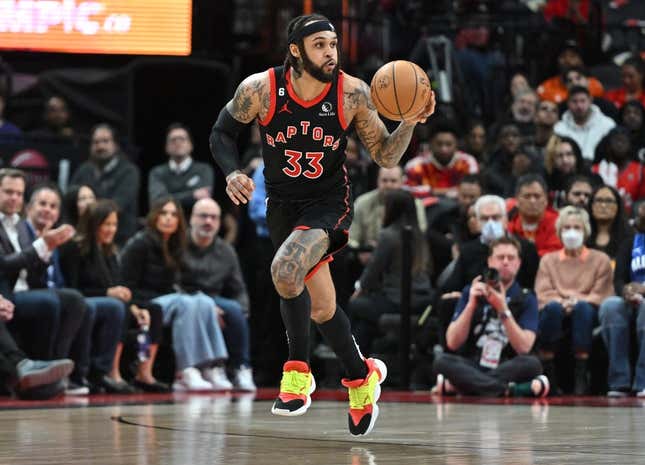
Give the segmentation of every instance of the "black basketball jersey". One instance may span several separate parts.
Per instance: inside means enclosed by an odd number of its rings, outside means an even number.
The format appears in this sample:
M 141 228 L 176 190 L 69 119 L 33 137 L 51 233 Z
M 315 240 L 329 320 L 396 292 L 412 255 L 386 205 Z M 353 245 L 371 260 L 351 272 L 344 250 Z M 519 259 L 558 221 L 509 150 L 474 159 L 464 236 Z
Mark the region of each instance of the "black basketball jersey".
M 321 198 L 334 191 L 347 191 L 349 187 L 349 179 L 344 165 L 347 127 L 343 113 L 343 73 L 339 71 L 338 78 L 327 84 L 319 96 L 309 101 L 301 100 L 292 88 L 289 79 L 289 70 L 285 75 L 282 67 L 268 69 L 270 81 L 270 106 L 266 117 L 259 122 L 263 146 L 264 172 L 266 188 L 268 197 L 283 200 L 301 200 Z

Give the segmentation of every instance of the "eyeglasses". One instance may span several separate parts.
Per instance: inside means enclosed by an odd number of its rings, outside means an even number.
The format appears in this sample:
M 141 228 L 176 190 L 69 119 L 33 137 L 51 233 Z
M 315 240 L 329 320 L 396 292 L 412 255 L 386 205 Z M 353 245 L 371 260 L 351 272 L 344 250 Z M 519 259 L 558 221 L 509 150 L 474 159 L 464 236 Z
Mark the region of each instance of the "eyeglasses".
M 188 137 L 184 136 L 172 136 L 174 137 L 170 137 L 166 140 L 169 142 L 173 142 L 186 141 L 188 140 Z
M 595 198 L 594 200 L 593 198 L 593 203 L 596 203 L 606 205 L 616 205 L 617 203 L 615 199 L 611 198 Z
M 221 217 L 217 214 L 199 213 L 194 216 L 197 216 L 199 219 L 204 220 L 208 219 L 217 220 Z

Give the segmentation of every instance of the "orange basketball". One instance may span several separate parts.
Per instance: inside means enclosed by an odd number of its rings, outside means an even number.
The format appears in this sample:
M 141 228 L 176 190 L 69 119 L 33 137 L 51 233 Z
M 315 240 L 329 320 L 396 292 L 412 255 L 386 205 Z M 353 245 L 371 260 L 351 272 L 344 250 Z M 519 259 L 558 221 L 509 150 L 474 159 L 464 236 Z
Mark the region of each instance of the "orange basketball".
M 409 61 L 399 60 L 387 63 L 378 69 L 371 80 L 371 98 L 379 113 L 388 119 L 398 121 L 409 119 L 421 112 L 428 102 L 431 89 L 430 80 L 427 74 L 417 65 Z

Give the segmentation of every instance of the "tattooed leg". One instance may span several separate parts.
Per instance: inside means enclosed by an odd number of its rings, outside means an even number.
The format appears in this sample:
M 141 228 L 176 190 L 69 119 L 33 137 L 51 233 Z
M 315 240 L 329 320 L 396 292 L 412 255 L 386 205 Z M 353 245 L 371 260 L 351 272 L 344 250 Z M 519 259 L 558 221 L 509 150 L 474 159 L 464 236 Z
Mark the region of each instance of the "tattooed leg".
M 271 266 L 271 273 L 274 285 L 279 295 L 286 299 L 292 298 L 301 294 L 304 288 L 304 280 L 307 273 L 317 264 L 327 251 L 329 246 L 329 239 L 326 232 L 321 229 L 294 230 L 277 251 Z

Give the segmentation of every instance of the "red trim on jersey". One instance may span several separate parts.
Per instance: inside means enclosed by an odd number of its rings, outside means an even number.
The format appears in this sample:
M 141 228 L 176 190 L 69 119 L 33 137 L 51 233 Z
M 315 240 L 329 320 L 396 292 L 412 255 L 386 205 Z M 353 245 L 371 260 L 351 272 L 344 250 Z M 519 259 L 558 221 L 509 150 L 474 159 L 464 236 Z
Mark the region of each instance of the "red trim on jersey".
M 258 123 L 263 126 L 266 126 L 271 120 L 275 112 L 276 104 L 276 84 L 275 71 L 273 67 L 268 70 L 270 85 L 269 94 L 270 92 L 270 105 L 267 114 L 263 120 L 258 119 Z
M 304 225 L 300 225 L 295 227 L 294 226 L 293 230 L 307 230 L 312 229 L 308 226 Z
M 349 201 L 350 191 L 348 178 L 348 174 L 345 166 L 343 164 L 344 177 L 346 192 L 344 197 L 344 201 L 346 209 L 339 219 L 334 227 L 335 230 L 340 226 L 341 222 L 346 218 L 350 211 L 350 206 Z
M 290 78 L 290 73 L 291 69 L 288 69 L 285 74 L 285 78 L 287 91 L 289 95 L 296 103 L 305 108 L 309 108 L 318 103 L 325 97 L 329 90 L 331 86 L 331 82 L 326 84 L 326 85 L 320 94 L 312 100 L 303 100 L 296 94 L 291 85 Z
M 314 276 L 317 271 L 325 264 L 330 262 L 334 260 L 332 255 L 328 255 L 328 256 L 323 258 L 320 262 L 314 266 L 305 277 L 304 280 L 305 282 L 309 279 Z
M 338 116 L 339 122 L 343 130 L 347 129 L 347 124 L 344 115 L 343 100 L 344 102 L 343 84 L 344 80 L 342 71 L 340 71 L 338 76 L 337 91 L 337 96 Z

